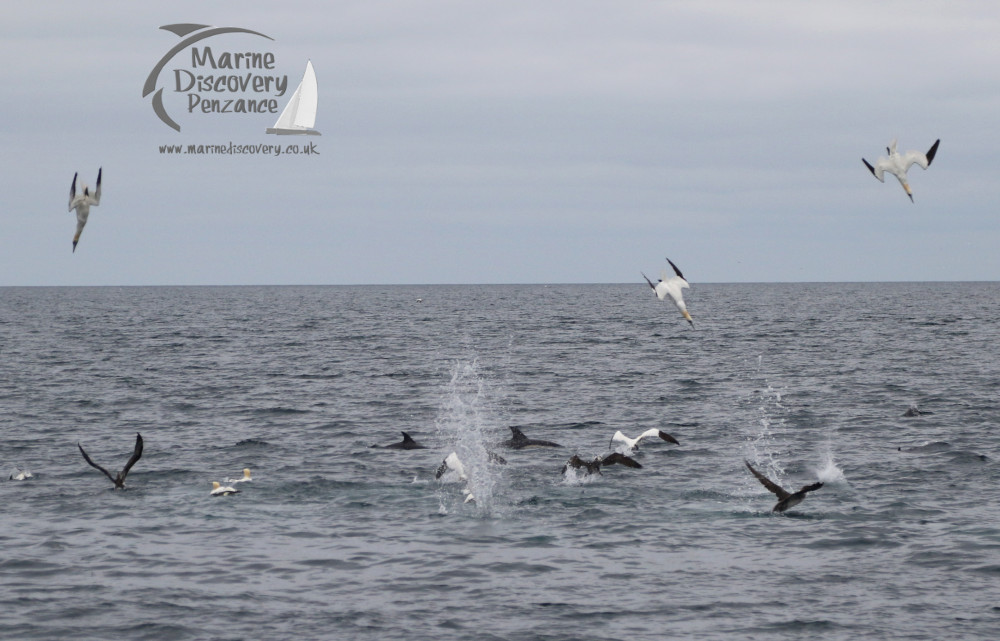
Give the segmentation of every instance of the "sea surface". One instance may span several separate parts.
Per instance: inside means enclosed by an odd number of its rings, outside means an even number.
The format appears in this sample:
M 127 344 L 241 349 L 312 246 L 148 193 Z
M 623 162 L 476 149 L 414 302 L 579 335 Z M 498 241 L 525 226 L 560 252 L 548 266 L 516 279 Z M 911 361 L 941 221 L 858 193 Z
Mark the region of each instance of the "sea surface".
M 1000 626 L 1000 283 L 695 284 L 685 293 L 695 328 L 640 283 L 623 285 L 93 288 L 0 288 L 0 638 L 15 640 L 385 640 L 765 639 L 996 640 Z M 560 472 L 569 456 L 604 456 L 615 430 L 634 436 L 652 427 L 670 433 L 681 445 L 649 439 L 632 455 L 642 469 L 606 466 L 600 476 Z M 771 513 L 776 499 L 747 471 L 745 459 L 790 491 L 819 480 L 826 484 L 786 513 Z M 122 491 L 82 459 L 77 444 L 114 474 L 129 459 L 137 431 L 146 444 Z M 505 450 L 510 425 L 563 447 Z M 212 482 L 238 476 L 246 466 L 254 477 L 235 496 L 211 497 Z M 464 461 L 468 480 L 435 471 L 452 450 Z M 401 441 L 404 431 L 427 449 L 371 448 Z M 34 473 L 28 481 L 7 480 L 18 468 Z

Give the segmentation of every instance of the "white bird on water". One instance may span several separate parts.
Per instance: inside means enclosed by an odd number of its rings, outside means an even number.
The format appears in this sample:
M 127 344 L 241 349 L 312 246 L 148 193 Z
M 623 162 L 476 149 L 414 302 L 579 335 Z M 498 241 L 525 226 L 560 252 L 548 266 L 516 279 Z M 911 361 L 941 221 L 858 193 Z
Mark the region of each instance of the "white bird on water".
M 654 291 L 659 300 L 664 300 L 668 295 L 684 317 L 693 328 L 693 320 L 687 310 L 686 305 L 683 299 L 682 289 L 690 287 L 688 283 L 684 278 L 681 272 L 674 263 L 667 258 L 668 262 L 673 269 L 676 275 L 668 279 L 668 275 L 665 269 L 662 271 L 660 281 L 654 285 L 650 279 L 643 273 L 641 272 L 649 285 Z
M 893 139 L 887 149 L 888 157 L 880 157 L 874 166 L 862 157 L 863 163 L 880 182 L 884 182 L 884 173 L 888 172 L 895 175 L 912 202 L 913 198 L 912 192 L 907 180 L 907 171 L 915 163 L 925 170 L 929 167 L 935 156 L 939 145 L 940 139 L 935 142 L 926 154 L 916 151 L 910 151 L 900 155 L 896 148 L 897 141 Z
M 75 235 L 73 239 L 73 252 L 74 252 L 84 227 L 86 225 L 89 215 L 91 206 L 99 206 L 101 195 L 101 190 L 102 168 L 99 168 L 95 191 L 93 195 L 90 194 L 88 186 L 81 182 L 81 192 L 78 196 L 76 191 L 77 173 L 75 173 L 70 192 L 68 211 L 76 209 L 77 219 L 77 226 Z
M 233 479 L 228 478 L 224 480 L 225 483 L 232 484 L 252 481 L 251 473 L 249 468 L 243 468 L 243 476 L 239 478 Z
M 217 481 L 213 481 L 213 488 L 209 495 L 214 496 L 225 496 L 237 493 L 241 491 L 231 487 L 227 486 L 223 486 Z

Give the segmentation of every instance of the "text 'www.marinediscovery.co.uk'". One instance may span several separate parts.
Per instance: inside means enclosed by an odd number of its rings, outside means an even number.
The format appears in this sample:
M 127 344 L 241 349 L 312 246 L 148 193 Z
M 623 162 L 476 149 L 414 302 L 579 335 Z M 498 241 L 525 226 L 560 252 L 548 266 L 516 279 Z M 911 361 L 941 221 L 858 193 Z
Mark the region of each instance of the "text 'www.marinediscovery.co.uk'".
M 271 156 L 294 155 L 320 155 L 314 141 L 304 145 L 293 144 L 287 145 L 265 144 L 261 143 L 251 144 L 237 144 L 230 142 L 226 144 L 199 144 L 177 145 L 159 145 L 159 154 L 194 155 L 267 155 Z

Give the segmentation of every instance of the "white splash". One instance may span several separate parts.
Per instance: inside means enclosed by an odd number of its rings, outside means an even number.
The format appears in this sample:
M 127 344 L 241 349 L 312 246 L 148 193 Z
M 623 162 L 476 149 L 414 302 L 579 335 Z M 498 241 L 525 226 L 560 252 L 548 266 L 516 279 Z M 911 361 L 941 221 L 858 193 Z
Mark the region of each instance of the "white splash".
M 566 470 L 563 474 L 562 484 L 569 486 L 578 486 L 593 483 L 601 474 L 590 474 L 585 471 L 581 471 L 575 468 L 567 466 Z
M 845 481 L 845 477 L 842 469 L 837 466 L 833 459 L 832 453 L 828 451 L 824 454 L 824 459 L 821 465 L 816 471 L 817 479 L 824 483 L 841 483 Z
M 494 500 L 498 493 L 502 478 L 501 465 L 490 457 L 490 447 L 501 440 L 498 436 L 502 427 L 499 420 L 499 415 L 486 374 L 481 371 L 477 359 L 467 363 L 457 362 L 452 366 L 451 377 L 446 389 L 435 427 L 443 440 L 462 462 L 467 476 L 465 487 L 475 498 L 469 505 L 475 505 L 478 510 L 491 514 L 495 512 Z M 453 496 L 455 501 L 466 502 L 467 494 Z

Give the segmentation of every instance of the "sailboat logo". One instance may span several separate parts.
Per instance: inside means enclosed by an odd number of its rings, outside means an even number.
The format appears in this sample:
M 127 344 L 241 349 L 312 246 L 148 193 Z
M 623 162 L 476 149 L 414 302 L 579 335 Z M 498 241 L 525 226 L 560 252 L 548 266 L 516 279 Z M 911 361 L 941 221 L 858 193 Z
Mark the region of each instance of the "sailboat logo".
M 319 131 L 314 129 L 318 100 L 318 87 L 315 73 L 310 59 L 306 65 L 305 71 L 302 79 L 277 120 L 274 126 L 266 129 L 266 134 L 289 135 L 322 135 Z

